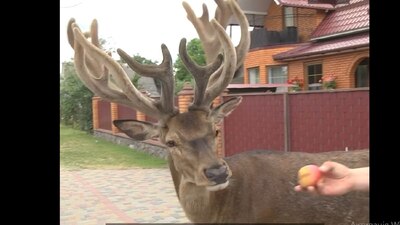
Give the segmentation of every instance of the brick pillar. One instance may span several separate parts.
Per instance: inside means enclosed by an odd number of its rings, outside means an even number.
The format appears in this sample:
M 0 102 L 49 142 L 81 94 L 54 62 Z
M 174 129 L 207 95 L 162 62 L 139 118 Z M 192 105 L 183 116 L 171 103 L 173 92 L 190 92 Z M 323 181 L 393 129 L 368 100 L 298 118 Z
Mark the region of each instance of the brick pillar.
M 95 130 L 99 129 L 99 102 L 101 98 L 97 96 L 93 96 L 95 97 L 92 97 L 92 115 L 93 129 Z
M 178 103 L 179 111 L 180 113 L 185 112 L 187 112 L 189 104 L 191 104 L 193 100 L 194 91 L 193 88 L 189 82 L 186 82 L 183 87 L 183 88 L 178 94 Z
M 217 129 L 221 130 L 220 131 L 217 137 L 216 143 L 217 145 L 217 155 L 220 157 L 225 157 L 224 140 L 224 129 L 223 122 L 218 125 L 217 124 Z M 217 107 L 219 105 L 223 103 L 223 96 L 225 96 L 228 94 L 228 90 L 226 88 L 223 93 L 219 96 L 214 99 L 213 103 L 213 107 Z
M 137 110 L 136 111 L 136 120 L 142 121 L 146 121 L 146 115 L 143 113 Z M 150 94 L 146 91 L 144 90 L 141 90 L 141 93 L 145 95 L 149 95 Z
M 110 103 L 111 111 L 111 121 L 112 133 L 115 134 L 120 132 L 118 128 L 115 125 L 114 127 L 113 121 L 118 119 L 118 104 L 113 102 Z
M 146 121 L 146 115 L 143 113 L 139 111 L 136 111 L 136 120 L 142 121 Z
M 218 106 L 219 105 L 223 102 L 223 100 L 222 96 L 220 96 L 216 97 L 213 101 L 213 105 L 212 103 L 213 107 L 213 108 Z
M 217 129 L 220 130 L 220 131 L 217 137 L 216 142 L 216 146 L 217 156 L 220 157 L 224 157 L 223 147 L 222 142 L 223 131 L 222 127 L 222 123 L 218 125 L 217 124 Z M 222 97 L 223 96 L 217 96 L 213 101 L 213 108 L 216 107 L 221 104 L 223 100 Z

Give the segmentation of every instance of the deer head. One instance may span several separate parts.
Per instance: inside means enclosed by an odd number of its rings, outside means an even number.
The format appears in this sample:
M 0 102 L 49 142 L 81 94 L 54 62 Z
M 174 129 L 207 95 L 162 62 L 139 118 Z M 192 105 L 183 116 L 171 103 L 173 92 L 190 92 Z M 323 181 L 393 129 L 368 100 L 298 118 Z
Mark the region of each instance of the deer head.
M 194 99 L 187 112 L 179 113 L 173 102 L 174 80 L 171 56 L 168 49 L 165 45 L 161 46 L 163 61 L 158 65 L 143 65 L 135 61 L 121 49 L 117 50 L 118 54 L 125 60 L 131 69 L 143 76 L 152 77 L 161 81 L 161 96 L 160 100 L 151 99 L 136 89 L 121 66 L 99 47 L 97 21 L 93 21 L 90 32 L 83 33 L 76 24 L 74 18 L 70 20 L 68 26 L 68 39 L 70 44 L 75 51 L 74 60 L 76 70 L 79 77 L 86 86 L 97 95 L 106 100 L 122 104 L 142 112 L 151 117 L 158 119 L 157 124 L 134 120 L 121 120 L 113 121 L 114 125 L 130 137 L 139 141 L 157 137 L 166 145 L 171 157 L 170 165 L 181 175 L 181 181 L 204 187 L 211 191 L 215 191 L 226 188 L 229 183 L 229 178 L 232 174 L 230 168 L 223 159 L 216 157 L 216 137 L 218 133 L 217 125 L 241 103 L 241 97 L 231 99 L 215 108 L 211 108 L 213 100 L 223 92 L 242 65 L 250 44 L 247 19 L 239 7 L 235 0 L 216 0 L 218 7 L 214 18 L 209 22 L 207 6 L 203 5 L 203 15 L 197 18 L 190 6 L 184 1 L 183 5 L 188 14 L 188 18 L 196 28 L 205 50 L 207 62 L 207 66 L 199 66 L 190 58 L 186 50 L 186 40 L 182 38 L 179 48 L 180 57 L 188 70 L 193 76 L 196 82 Z M 227 21 L 232 14 L 240 21 L 241 31 L 241 41 L 235 48 L 225 31 Z

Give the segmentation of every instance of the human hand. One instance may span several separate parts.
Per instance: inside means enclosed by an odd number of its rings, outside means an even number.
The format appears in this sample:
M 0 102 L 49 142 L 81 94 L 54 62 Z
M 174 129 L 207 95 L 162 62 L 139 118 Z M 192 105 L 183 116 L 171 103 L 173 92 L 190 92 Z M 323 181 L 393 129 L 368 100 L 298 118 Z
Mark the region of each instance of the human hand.
M 353 190 L 369 190 L 369 167 L 355 169 L 351 169 L 344 165 L 336 162 L 330 161 L 325 161 L 319 168 L 322 174 L 322 176 L 315 186 L 310 186 L 303 188 L 299 185 L 295 186 L 294 191 L 305 191 L 316 194 L 331 196 L 338 195 L 342 195 L 347 193 Z

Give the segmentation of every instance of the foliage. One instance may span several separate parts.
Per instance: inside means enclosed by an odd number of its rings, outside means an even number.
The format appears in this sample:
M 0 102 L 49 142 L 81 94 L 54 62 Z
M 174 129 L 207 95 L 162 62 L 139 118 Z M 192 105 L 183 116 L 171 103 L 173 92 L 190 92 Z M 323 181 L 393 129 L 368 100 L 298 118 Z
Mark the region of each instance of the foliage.
M 61 81 L 60 88 L 60 116 L 61 122 L 67 125 L 71 125 L 76 128 L 86 131 L 90 131 L 93 129 L 92 124 L 92 101 L 93 93 L 83 85 L 83 84 L 77 77 L 74 66 L 73 62 L 64 62 L 64 74 L 60 81 Z
M 180 57 L 178 57 L 174 64 L 175 71 L 176 93 L 178 93 L 182 88 L 184 83 L 187 82 L 191 82 L 193 85 L 194 81 L 193 76 L 188 72 Z M 200 39 L 196 38 L 190 41 L 187 45 L 187 51 L 189 55 L 192 59 L 194 61 L 199 65 L 206 65 L 206 63 L 205 54 L 201 44 Z
M 324 89 L 335 89 L 337 86 L 336 79 L 337 77 L 333 75 L 324 75 L 320 81 L 319 82 L 323 84 Z
M 290 84 L 294 85 L 292 88 L 291 86 L 289 90 L 293 92 L 300 91 L 301 91 L 304 85 L 304 80 L 297 77 L 297 76 L 293 77 L 295 78 L 289 79 L 287 83 Z
M 135 168 L 139 167 L 144 168 L 155 168 L 166 167 L 167 163 L 165 160 L 152 156 L 146 153 L 137 151 L 125 146 L 115 144 L 98 138 L 67 126 L 60 125 L 60 166 L 65 169 L 81 169 L 85 168 L 96 169 L 118 169 Z
M 101 38 L 99 38 L 99 42 L 100 46 L 101 49 L 108 53 L 111 53 L 112 55 L 116 54 L 116 50 L 115 49 L 110 42 L 105 39 Z

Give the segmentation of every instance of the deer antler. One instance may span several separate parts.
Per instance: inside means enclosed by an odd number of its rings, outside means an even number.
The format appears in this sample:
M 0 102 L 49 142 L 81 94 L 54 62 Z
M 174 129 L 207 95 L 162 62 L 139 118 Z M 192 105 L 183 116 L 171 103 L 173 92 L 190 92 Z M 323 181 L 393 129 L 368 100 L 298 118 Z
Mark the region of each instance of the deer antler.
M 186 52 L 185 41 L 181 41 L 180 49 L 179 51 L 183 62 L 194 77 L 196 82 L 195 97 L 191 109 L 197 108 L 208 109 L 214 98 L 218 96 L 226 88 L 233 78 L 236 72 L 242 65 L 250 45 L 250 35 L 248 31 L 248 22 L 245 16 L 235 0 L 215 0 L 218 5 L 216 12 L 215 19 L 208 21 L 208 12 L 207 8 L 203 3 L 203 13 L 201 17 L 197 18 L 189 4 L 183 1 L 183 6 L 188 14 L 187 16 L 197 30 L 199 36 L 206 54 L 206 60 L 208 64 L 207 68 L 212 72 L 207 75 L 203 75 L 207 69 L 204 67 L 203 69 L 190 59 Z M 241 39 L 236 49 L 233 45 L 225 30 L 228 20 L 232 14 L 238 19 L 241 29 Z M 224 55 L 224 64 L 216 70 L 212 70 L 220 59 L 217 55 L 221 53 L 221 48 Z
M 155 78 L 159 79 L 162 82 L 161 87 L 161 101 L 159 102 L 162 106 L 158 106 L 162 114 L 174 114 L 178 111 L 174 106 L 174 98 L 173 100 L 174 92 L 174 80 L 173 75 L 172 60 L 171 55 L 166 45 L 162 44 L 163 62 L 159 65 L 143 65 L 137 62 L 121 49 L 117 49 L 118 54 L 121 56 L 134 71 L 143 76 Z
M 221 45 L 216 34 L 215 35 L 214 29 L 211 24 L 209 20 L 209 15 L 207 6 L 203 3 L 202 8 L 203 6 L 203 12 L 201 17 L 197 18 L 196 15 L 191 7 L 185 0 L 182 4 L 187 13 L 188 20 L 192 23 L 196 30 L 203 45 L 203 48 L 207 57 L 206 58 L 207 63 L 214 61 L 214 60 L 220 52 L 221 48 Z M 215 0 L 218 6 L 215 14 L 215 18 L 224 29 L 226 29 L 228 19 L 229 19 L 232 14 L 231 10 L 228 4 L 228 1 L 222 0 Z
M 211 63 L 206 66 L 200 66 L 193 61 L 188 54 L 186 48 L 186 39 L 182 39 L 180 43 L 179 49 L 179 53 L 182 61 L 188 70 L 194 78 L 196 83 L 195 93 L 193 103 L 193 105 L 200 105 L 204 101 L 204 97 L 206 93 L 207 84 L 210 77 L 218 68 L 221 72 L 221 66 L 223 58 L 222 54 L 218 55 L 218 57 Z
M 112 102 L 120 103 L 140 111 L 154 118 L 161 119 L 177 113 L 177 109 L 174 107 L 173 98 L 173 85 L 172 62 L 170 52 L 166 46 L 162 44 L 163 62 L 159 65 L 141 65 L 133 60 L 124 52 L 120 48 L 118 51 L 122 58 L 127 61 L 129 66 L 135 71 L 143 76 L 156 77 L 162 81 L 162 92 L 160 101 L 156 101 L 138 91 L 132 83 L 122 67 L 100 48 L 98 39 L 96 19 L 93 21 L 90 34 L 83 34 L 75 23 L 75 19 L 70 19 L 68 26 L 68 41 L 75 51 L 74 61 L 77 73 L 80 78 L 89 89 L 97 95 Z M 87 40 L 87 36 L 91 38 L 92 44 Z
M 162 44 L 163 62 L 159 65 L 143 65 L 135 61 L 121 49 L 117 50 L 118 54 L 124 59 L 133 70 L 142 75 L 159 79 L 162 83 L 162 93 L 159 101 L 152 99 L 138 91 L 132 83 L 122 67 L 99 47 L 97 20 L 93 21 L 90 32 L 82 33 L 72 18 L 68 25 L 68 40 L 75 52 L 74 62 L 79 77 L 89 89 L 97 95 L 112 102 L 120 103 L 140 111 L 156 119 L 164 119 L 178 113 L 173 101 L 174 83 L 171 55 L 167 47 Z M 197 18 L 188 4 L 183 2 L 184 7 L 188 13 L 188 17 L 195 27 L 199 35 L 206 53 L 208 65 L 204 67 L 199 66 L 187 55 L 185 38 L 181 41 L 179 50 L 182 60 L 194 77 L 196 82 L 195 99 L 190 109 L 199 108 L 208 110 L 211 103 L 229 84 L 238 68 L 242 65 L 250 44 L 247 19 L 235 0 L 215 0 L 218 6 L 214 20 L 208 21 L 208 9 L 203 3 L 203 17 Z M 238 19 L 241 29 L 241 39 L 236 49 L 225 31 L 228 20 L 232 14 Z

